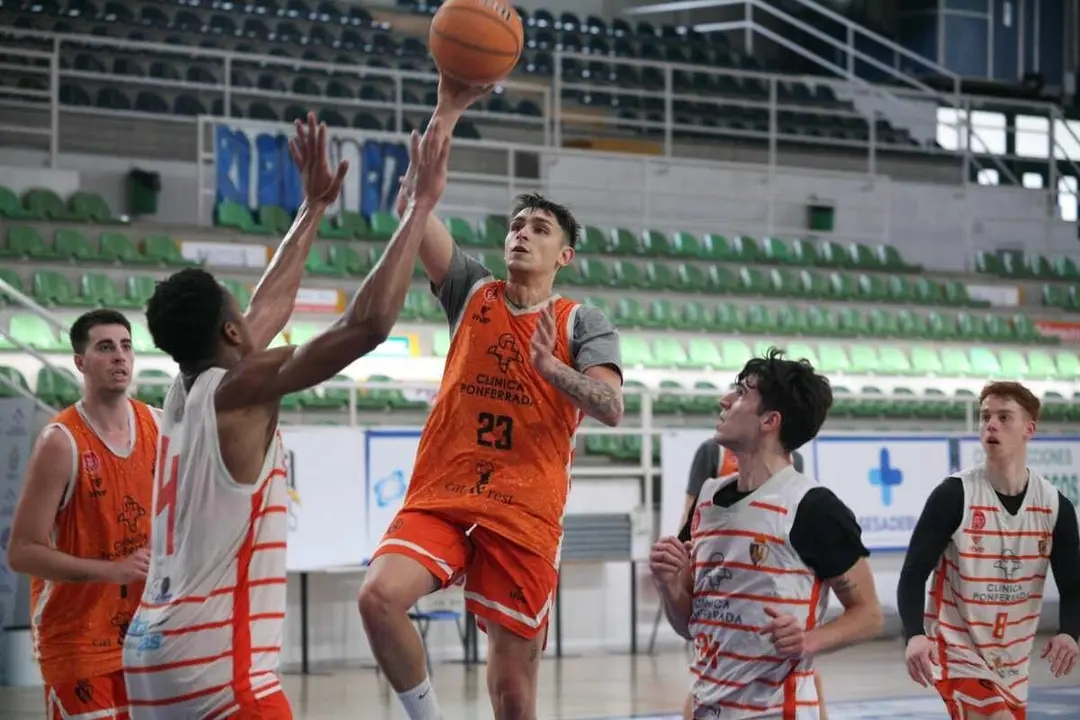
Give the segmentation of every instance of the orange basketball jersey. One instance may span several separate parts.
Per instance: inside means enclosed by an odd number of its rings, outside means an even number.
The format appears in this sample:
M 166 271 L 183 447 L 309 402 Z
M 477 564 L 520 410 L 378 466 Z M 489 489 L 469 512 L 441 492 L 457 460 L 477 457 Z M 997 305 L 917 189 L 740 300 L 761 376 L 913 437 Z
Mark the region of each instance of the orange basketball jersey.
M 539 311 L 512 311 L 505 302 L 505 282 L 493 280 L 474 292 L 464 309 L 449 348 L 441 386 L 421 436 L 414 469 L 405 501 L 405 508 L 438 512 L 466 527 L 477 524 L 546 557 L 556 565 L 562 534 L 562 518 L 568 493 L 574 434 L 582 414 L 560 391 L 546 382 L 531 365 L 530 348 Z M 561 362 L 572 364 L 570 341 L 577 304 L 561 297 L 556 302 L 557 339 L 554 354 Z
M 133 442 L 128 456 L 116 456 L 89 425 L 75 405 L 59 413 L 50 423 L 64 428 L 74 442 L 75 471 L 56 518 L 53 536 L 54 547 L 72 556 L 114 561 L 148 545 L 158 427 L 149 407 L 132 400 Z M 32 626 L 35 651 L 45 682 L 52 684 L 93 677 L 121 670 L 123 639 L 143 592 L 142 582 L 123 586 L 100 583 L 63 583 L 33 578 L 31 588 Z

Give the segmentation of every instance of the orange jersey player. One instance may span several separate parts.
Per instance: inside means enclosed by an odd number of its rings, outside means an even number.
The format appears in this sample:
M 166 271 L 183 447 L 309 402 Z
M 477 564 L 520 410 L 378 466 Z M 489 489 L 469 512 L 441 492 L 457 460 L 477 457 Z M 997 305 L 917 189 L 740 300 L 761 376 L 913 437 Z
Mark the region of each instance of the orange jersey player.
M 129 717 L 122 671 L 122 650 L 125 633 L 140 600 L 147 571 L 153 474 L 158 440 L 158 411 L 127 397 L 134 363 L 129 322 L 120 312 L 96 309 L 79 317 L 69 330 L 76 366 L 84 376 L 84 398 L 53 417 L 37 441 L 13 523 L 9 549 L 10 567 L 32 576 L 31 607 L 34 651 L 44 678 L 47 718 Z
M 535 717 L 538 666 L 556 585 L 574 433 L 585 413 L 612 427 L 623 417 L 618 335 L 600 311 L 551 294 L 556 272 L 571 262 L 579 226 L 567 209 L 536 194 L 519 197 L 504 244 L 509 280 L 501 282 L 455 246 L 448 232 L 435 218 L 429 224 L 419 256 L 450 322 L 452 337 L 442 383 L 421 438 L 412 476 L 403 507 L 376 550 L 360 599 L 360 611 L 375 654 L 410 718 L 429 720 L 442 717 L 426 672 L 422 646 L 405 613 L 421 596 L 464 578 L 466 605 L 487 632 L 493 662 L 488 664 L 488 685 L 497 719 Z M 436 117 L 453 120 L 482 92 L 458 86 L 442 77 Z

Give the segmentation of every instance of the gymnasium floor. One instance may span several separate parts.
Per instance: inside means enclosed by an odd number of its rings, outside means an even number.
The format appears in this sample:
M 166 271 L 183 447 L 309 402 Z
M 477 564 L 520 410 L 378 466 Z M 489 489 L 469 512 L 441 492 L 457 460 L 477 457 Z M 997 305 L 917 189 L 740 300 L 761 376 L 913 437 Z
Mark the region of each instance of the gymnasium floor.
M 539 719 L 547 720 L 676 720 L 687 685 L 685 655 L 676 652 L 646 656 L 611 655 L 546 660 L 542 665 Z M 871 643 L 823 658 L 820 662 L 831 720 L 945 720 L 947 716 L 938 697 L 910 682 L 904 669 L 898 640 Z M 386 685 L 372 671 L 347 669 L 326 675 L 309 676 L 285 675 L 285 685 L 298 720 L 401 720 L 405 717 Z M 435 666 L 434 679 L 446 720 L 486 720 L 492 717 L 486 694 L 483 669 L 446 664 Z M 1058 680 L 1051 678 L 1045 661 L 1035 659 L 1032 664 L 1033 691 L 1028 720 L 1049 720 L 1053 718 L 1080 718 L 1080 675 Z M 0 688 L 0 720 L 29 720 L 43 717 L 41 689 Z M 1045 640 L 1037 641 L 1037 652 Z

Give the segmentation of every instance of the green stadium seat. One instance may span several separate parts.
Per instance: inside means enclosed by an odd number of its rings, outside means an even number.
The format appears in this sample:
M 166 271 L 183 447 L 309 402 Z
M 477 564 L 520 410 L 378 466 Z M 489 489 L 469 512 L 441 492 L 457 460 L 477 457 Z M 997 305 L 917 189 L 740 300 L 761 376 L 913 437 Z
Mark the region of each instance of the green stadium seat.
M 659 388 L 660 392 L 655 398 L 653 405 L 653 411 L 658 414 L 673 414 L 679 411 L 684 399 L 682 394 L 684 389 L 678 382 L 664 379 L 660 381 Z
M 347 272 L 346 268 L 340 266 L 328 264 L 318 247 L 314 246 L 310 247 L 304 268 L 306 272 L 314 275 L 344 277 Z
M 724 333 L 729 332 L 741 331 L 747 326 L 746 313 L 743 307 L 734 305 L 724 302 L 719 302 L 714 306 L 713 319 L 713 323 L 710 329 L 715 331 Z
M 791 251 L 796 263 L 801 265 L 810 266 L 818 266 L 822 264 L 817 248 L 813 240 L 803 239 L 794 239 L 791 244 Z
M 751 295 L 768 296 L 776 294 L 772 286 L 764 272 L 757 268 L 743 267 L 738 272 L 739 284 L 741 292 Z
M 976 253 L 975 262 L 976 271 L 981 274 L 986 274 L 998 276 L 1005 275 L 999 259 L 994 253 L 986 251 L 980 251 Z
M 371 236 L 371 230 L 367 221 L 359 212 L 342 210 L 334 220 L 334 224 L 342 230 L 346 230 L 350 231 L 350 236 L 357 239 L 362 239 Z
M 968 377 L 972 375 L 972 369 L 970 360 L 968 355 L 964 350 L 953 347 L 947 347 L 942 349 L 940 355 L 942 363 L 942 375 L 949 377 Z
M 350 403 L 350 390 L 346 387 L 324 387 L 319 388 L 319 396 L 321 400 L 321 406 L 327 409 L 344 409 L 348 407 Z M 345 384 L 355 386 L 355 383 L 349 377 L 339 374 L 331 378 L 331 382 Z
M 891 245 L 884 244 L 878 246 L 875 250 L 877 257 L 882 268 L 888 271 L 898 272 L 919 272 L 923 270 L 923 265 L 909 263 L 903 258 L 897 248 Z
M 856 300 L 859 296 L 859 289 L 854 277 L 845 273 L 837 272 L 831 272 L 828 277 L 831 297 L 837 300 Z
M 741 340 L 729 339 L 721 340 L 720 350 L 723 366 L 719 369 L 730 371 L 737 371 L 741 370 L 753 355 L 748 344 Z
M 919 402 L 914 393 L 909 387 L 894 387 L 892 393 L 894 397 L 885 405 L 883 414 L 887 417 L 899 419 L 910 419 L 916 417 Z
M 31 226 L 16 225 L 7 228 L 7 248 L 9 256 L 27 258 L 37 260 L 55 260 L 60 259 L 60 255 L 52 248 L 47 245 L 37 229 Z
M 1055 275 L 1055 268 L 1049 259 L 1041 255 L 1035 254 L 1026 257 L 1026 263 L 1028 270 L 1030 276 L 1036 277 L 1042 279 L 1052 279 Z
M 854 406 L 852 412 L 853 416 L 862 418 L 879 417 L 884 415 L 888 401 L 883 397 L 884 393 L 876 386 L 865 385 L 859 389 L 858 393 L 864 397 L 858 400 Z
M 710 415 L 716 412 L 718 408 L 718 402 L 723 392 L 711 383 L 706 381 L 698 381 L 694 383 L 693 389 L 700 391 L 707 391 L 709 395 L 685 395 L 681 409 L 685 413 L 704 415 Z
M 944 296 L 943 289 L 940 285 L 925 278 L 920 277 L 913 280 L 913 289 L 916 301 L 921 304 L 930 305 L 937 305 L 944 304 Z
M 246 311 L 250 304 L 252 291 L 251 287 L 247 284 L 234 280 L 226 279 L 221 282 L 233 296 L 242 310 Z
M 1080 379 L 1080 360 L 1074 352 L 1064 351 L 1056 353 L 1055 358 L 1059 375 L 1061 379 L 1074 380 Z
M 981 320 L 967 313 L 962 312 L 956 315 L 954 320 L 955 324 L 955 334 L 954 336 L 966 341 L 976 342 L 988 340 L 984 324 Z M 947 324 L 949 321 L 944 317 L 942 317 L 943 322 Z M 948 337 L 948 335 L 944 335 L 941 337 Z
M 687 355 L 682 343 L 673 338 L 657 338 L 653 344 L 653 360 L 654 366 L 676 368 L 683 368 L 689 364 Z
M 972 299 L 969 294 L 966 285 L 960 281 L 952 280 L 944 283 L 942 287 L 944 295 L 945 304 L 955 307 L 968 306 L 975 306 L 977 307 L 989 305 L 983 301 L 977 301 Z
M 753 335 L 760 335 L 773 329 L 776 323 L 775 316 L 771 308 L 764 305 L 756 304 L 746 308 L 745 322 L 743 326 L 738 329 Z
M 609 230 L 607 252 L 620 255 L 637 255 L 640 251 L 640 242 L 637 236 L 627 228 L 615 227 Z
M 103 261 L 116 262 L 127 265 L 147 265 L 156 262 L 145 257 L 126 234 L 116 232 L 110 232 L 99 235 L 99 255 Z
M 891 299 L 888 286 L 884 279 L 878 275 L 871 275 L 863 273 L 857 276 L 856 283 L 858 290 L 858 299 L 863 301 L 878 302 L 883 302 Z
M 292 224 L 293 220 L 292 216 L 282 207 L 274 205 L 261 205 L 257 211 L 258 221 L 261 225 L 270 229 L 274 234 L 283 235 L 288 231 Z
M 731 244 L 731 249 L 736 260 L 746 263 L 765 263 L 767 259 L 761 249 L 757 242 L 753 237 L 740 235 L 732 239 Z
M 799 259 L 793 254 L 787 244 L 780 238 L 768 236 L 762 239 L 762 253 L 764 257 L 768 262 L 785 265 L 790 265 L 801 264 Z
M 1060 257 L 1053 262 L 1054 274 L 1058 279 L 1069 281 L 1075 281 L 1080 279 L 1080 270 L 1072 259 L 1068 257 Z
M 139 300 L 121 292 L 113 279 L 105 275 L 94 273 L 88 273 L 83 275 L 80 281 L 81 296 L 89 301 L 101 306 L 111 308 L 139 308 L 145 306 Z
M 81 397 L 81 387 L 79 383 L 71 373 L 65 369 L 60 369 L 45 365 L 38 371 L 35 393 L 38 398 L 47 404 L 54 407 L 65 407 L 76 403 Z
M 317 233 L 319 239 L 340 240 L 350 239 L 357 236 L 357 229 L 348 225 L 342 225 L 342 216 L 346 213 L 343 211 L 342 215 L 333 218 L 326 216 L 322 217 Z M 363 217 L 356 213 L 348 213 L 353 217 L 358 218 L 363 222 Z M 366 223 L 363 223 L 363 230 L 366 232 Z
M 913 369 L 908 357 L 901 348 L 893 346 L 881 346 L 879 353 L 879 358 L 882 372 L 889 375 L 896 376 L 907 376 L 913 374 Z
M 828 308 L 815 305 L 809 305 L 806 309 L 805 317 L 806 327 L 808 334 L 826 337 L 838 336 L 840 334 L 836 318 Z
M 613 320 L 616 326 L 632 327 L 637 328 L 649 326 L 645 313 L 637 299 L 622 297 L 616 303 L 614 309 L 614 316 Z
M 162 407 L 170 384 L 145 383 L 146 380 L 170 380 L 169 376 L 165 371 L 154 369 L 145 369 L 137 372 L 136 377 L 135 397 L 146 404 L 156 407 Z
M 845 337 L 866 336 L 871 335 L 866 318 L 862 312 L 855 308 L 844 308 L 838 311 L 837 318 L 837 324 L 838 334 Z
M 648 257 L 666 257 L 672 254 L 672 249 L 667 237 L 665 234 L 657 230 L 645 230 L 641 236 L 641 251 Z
M 852 267 L 862 270 L 871 270 L 878 271 L 887 269 L 876 252 L 865 244 L 859 243 L 851 243 L 848 247 L 848 252 L 851 259 L 851 263 Z
M 818 255 L 820 264 L 825 267 L 838 268 L 847 268 L 851 267 L 851 258 L 849 253 L 838 243 L 831 241 L 823 241 L 818 246 Z
M 971 371 L 976 377 L 991 378 L 998 378 L 1002 376 L 1002 367 L 994 351 L 987 348 L 976 347 L 971 349 L 969 354 L 970 360 Z
M 0 216 L 12 220 L 47 220 L 46 216 L 42 213 L 35 212 L 24 208 L 17 195 L 7 187 L 0 185 Z
M 978 397 L 971 391 L 963 388 L 955 390 L 954 399 L 954 410 L 952 411 L 957 419 L 968 417 L 968 411 L 972 412 L 971 418 L 977 421 L 977 417 Z
M 220 227 L 234 229 L 246 234 L 261 235 L 265 236 L 273 234 L 273 228 L 256 221 L 248 208 L 238 203 L 230 201 L 222 201 L 215 206 L 214 217 L 215 224 Z
M 1056 378 L 1058 371 L 1053 359 L 1046 351 L 1040 350 L 1030 350 L 1028 356 L 1028 375 L 1033 379 L 1046 380 Z
M 10 285 L 18 292 L 25 294 L 25 289 L 20 275 L 13 269 L 0 267 L 0 280 L 4 281 Z M 8 296 L 2 291 L 0 291 L 0 301 L 7 302 L 17 302 L 14 298 Z
M 832 291 L 827 277 L 819 272 L 807 270 L 801 270 L 796 277 L 802 295 L 815 299 L 825 299 L 831 297 Z
M 998 358 L 1001 366 L 1000 373 L 1003 378 L 1022 379 L 1027 377 L 1030 373 L 1029 367 L 1027 361 L 1022 352 L 1011 349 L 1004 349 L 1000 351 Z
M 892 313 L 887 310 L 879 309 L 872 309 L 866 313 L 866 318 L 870 334 L 876 337 L 897 337 L 901 335 L 896 318 Z
M 842 346 L 830 343 L 823 343 L 818 346 L 819 371 L 827 375 L 832 374 L 845 374 L 851 371 L 851 365 L 846 352 Z
M 52 190 L 41 188 L 30 188 L 23 194 L 23 207 L 40 217 L 43 216 L 49 220 L 65 222 L 76 222 L 82 219 L 69 211 L 62 199 Z
M 480 239 L 483 245 L 489 247 L 503 247 L 509 230 L 507 221 L 499 217 L 490 215 L 481 220 L 480 228 Z
M 924 346 L 917 346 L 911 349 L 911 360 L 913 371 L 917 374 L 925 376 L 938 376 L 944 374 L 944 367 L 940 357 L 936 350 L 930 347 Z
M 664 299 L 654 299 L 648 303 L 645 319 L 647 327 L 661 328 L 666 329 L 674 326 L 675 310 L 670 300 Z
M 70 213 L 83 221 L 101 224 L 123 224 L 124 220 L 115 216 L 108 204 L 101 196 L 90 192 L 80 191 L 75 193 L 68 199 L 68 206 Z
M 852 373 L 858 375 L 873 375 L 881 373 L 881 365 L 880 360 L 874 346 L 862 344 L 856 344 L 849 347 L 849 356 L 852 368 Z
M 141 354 L 162 354 L 160 350 L 155 346 L 151 335 L 146 325 L 140 320 L 128 317 L 131 327 L 132 346 L 135 352 Z
M 698 368 L 709 369 L 716 369 L 722 367 L 723 363 L 722 357 L 714 342 L 704 337 L 695 337 L 688 340 L 687 365 Z
M 680 292 L 686 290 L 692 291 L 694 289 L 685 287 L 682 277 L 673 267 L 665 263 L 648 261 L 644 267 L 644 276 L 646 285 L 650 290 L 663 291 L 667 290 Z
M 383 211 L 376 211 L 371 214 L 370 219 L 370 232 L 372 237 L 377 240 L 388 241 L 392 237 L 398 226 L 398 219 L 391 213 Z
M 634 337 L 634 338 L 624 336 L 621 340 L 621 349 L 623 360 L 626 366 L 630 367 L 641 366 L 651 366 L 653 360 L 650 348 L 647 342 L 643 339 Z
M 327 249 L 326 264 L 340 274 L 347 274 L 355 276 L 364 276 L 369 272 L 370 266 L 354 248 L 344 243 L 335 243 Z
M 481 244 L 473 227 L 469 222 L 459 217 L 450 216 L 445 219 L 444 223 L 453 240 L 460 245 L 471 246 L 475 246 Z
M 639 391 L 644 391 L 645 385 L 639 381 L 629 380 L 624 383 L 624 409 L 626 413 L 640 413 L 642 406 L 642 396 Z
M 143 239 L 143 256 L 153 262 L 177 268 L 200 266 L 202 263 L 184 257 L 179 245 L 172 237 L 165 235 L 152 235 Z
M 672 320 L 672 327 L 681 330 L 705 330 L 710 329 L 714 321 L 714 316 L 705 306 L 696 301 L 687 301 L 681 305 Z
M 886 279 L 886 284 L 888 299 L 892 302 L 905 304 L 914 303 L 916 299 L 913 285 L 909 277 L 895 275 L 891 275 Z
M 95 305 L 95 300 L 75 292 L 68 278 L 59 272 L 47 270 L 38 270 L 33 273 L 31 284 L 34 299 L 42 305 L 55 306 L 88 307 Z
M 602 231 L 598 228 L 594 226 L 584 226 L 575 249 L 578 255 L 583 253 L 590 254 L 601 254 L 606 252 L 607 241 Z
M 841 418 L 853 417 L 854 409 L 858 401 L 851 397 L 851 393 L 846 387 L 840 386 L 835 386 L 832 388 L 834 401 L 830 411 L 830 415 L 836 417 Z
M 1042 287 L 1042 305 L 1049 307 L 1053 307 L 1063 309 L 1072 309 L 1076 307 L 1076 300 L 1073 288 L 1061 285 L 1051 284 L 1044 284 Z
M 0 397 L 23 397 L 25 393 L 20 393 L 16 388 L 22 389 L 26 393 L 30 392 L 29 386 L 24 376 L 16 369 L 12 367 L 0 365 Z
M 672 235 L 671 242 L 671 252 L 673 256 L 681 258 L 698 258 L 703 256 L 703 248 L 701 243 L 695 235 L 687 232 L 677 232 Z
M 1041 419 L 1047 422 L 1067 422 L 1070 414 L 1070 408 L 1068 400 L 1058 392 L 1052 391 L 1045 391 L 1041 400 L 1043 404 L 1040 413 Z
M 795 273 L 788 269 L 784 268 L 771 268 L 766 274 L 773 295 L 787 297 L 804 297 L 806 293 L 802 284 Z
M 58 257 L 67 260 L 75 260 L 81 262 L 96 262 L 104 259 L 84 234 L 78 230 L 67 228 L 55 230 L 53 237 L 53 250 Z
M 897 329 L 901 337 L 910 338 L 926 338 L 929 334 L 929 329 L 928 322 L 926 317 L 906 309 L 901 309 L 896 314 Z
M 793 342 L 788 345 L 785 349 L 788 356 L 794 360 L 806 359 L 812 365 L 816 366 L 820 365 L 817 354 L 811 346 L 805 343 Z
M 957 320 L 954 316 L 945 317 L 935 311 L 932 311 L 927 314 L 927 320 L 930 337 L 940 340 L 951 340 L 956 339 L 959 335 Z
M 925 389 L 922 400 L 915 409 L 916 416 L 923 419 L 934 420 L 947 418 L 949 414 L 949 402 L 943 392 L 937 388 L 930 387 Z
M 1050 336 L 1044 336 L 1027 316 L 1022 314 L 1017 314 L 1012 316 L 1012 330 L 1016 340 L 1023 343 L 1052 344 L 1059 342 L 1057 338 Z
M 138 275 L 131 275 L 126 278 L 125 285 L 126 295 L 130 302 L 132 302 L 134 307 L 144 307 L 154 293 L 156 286 L 156 281 L 153 277 Z
M 730 261 L 737 258 L 728 239 L 723 235 L 708 233 L 702 239 L 701 249 L 702 251 L 701 258 L 706 260 L 723 261 Z
M 807 328 L 807 322 L 804 314 L 799 306 L 786 306 L 778 309 L 775 316 L 776 322 L 775 329 L 777 333 L 785 335 L 795 335 L 802 334 Z
M 1016 340 L 1016 335 L 1012 326 L 1005 317 L 994 314 L 989 314 L 983 317 L 984 331 L 984 336 L 990 340 L 996 342 L 1012 342 Z

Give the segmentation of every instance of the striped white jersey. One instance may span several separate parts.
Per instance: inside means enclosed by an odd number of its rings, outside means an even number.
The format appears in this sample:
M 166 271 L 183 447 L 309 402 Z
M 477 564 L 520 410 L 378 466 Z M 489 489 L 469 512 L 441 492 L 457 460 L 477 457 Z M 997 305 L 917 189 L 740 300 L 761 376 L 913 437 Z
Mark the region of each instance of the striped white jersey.
M 755 491 L 727 508 L 713 505 L 713 497 L 721 486 L 738 480 L 736 476 L 709 480 L 704 483 L 691 525 L 695 579 L 692 609 L 689 624 L 697 656 L 691 666 L 697 717 L 711 717 L 710 712 L 731 719 L 770 718 L 789 720 L 818 720 L 819 708 L 811 660 L 798 661 L 778 656 L 770 638 L 759 633 L 770 620 L 763 609 L 768 605 L 800 619 L 809 630 L 821 622 L 827 608 L 828 592 L 791 546 L 790 533 L 798 506 L 807 492 L 818 485 L 789 466 L 772 477 Z
M 1043 602 L 1043 591 L 1049 566 L 1050 544 L 1059 509 L 1059 492 L 1052 484 L 1030 469 L 1028 484 L 1020 510 L 1013 516 L 1002 505 L 981 464 L 958 474 L 964 490 L 964 515 L 933 575 L 926 613 L 926 636 L 937 641 L 940 662 L 934 669 L 941 679 L 970 678 L 992 681 L 1006 692 L 1006 697 L 1021 705 L 1027 701 L 1030 657 Z
M 281 689 L 277 673 L 286 605 L 287 492 L 280 434 L 276 437 L 264 460 L 260 479 L 254 486 L 235 483 L 225 466 L 220 452 L 214 394 L 226 371 L 216 367 L 202 373 L 187 392 L 178 376 L 165 399 L 154 487 L 151 566 L 141 604 L 130 625 L 124 647 L 124 669 L 132 719 L 164 720 L 223 717 Z

